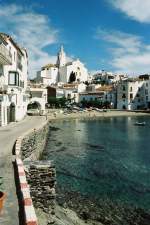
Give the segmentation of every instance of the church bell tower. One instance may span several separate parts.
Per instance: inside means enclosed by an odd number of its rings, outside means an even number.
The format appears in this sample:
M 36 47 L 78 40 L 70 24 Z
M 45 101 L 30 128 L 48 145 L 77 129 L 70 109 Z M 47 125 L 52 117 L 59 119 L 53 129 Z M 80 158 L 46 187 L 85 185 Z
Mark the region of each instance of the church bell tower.
M 57 59 L 57 63 L 58 67 L 61 67 L 66 65 L 66 53 L 64 51 L 63 45 L 62 45 L 58 54 Z

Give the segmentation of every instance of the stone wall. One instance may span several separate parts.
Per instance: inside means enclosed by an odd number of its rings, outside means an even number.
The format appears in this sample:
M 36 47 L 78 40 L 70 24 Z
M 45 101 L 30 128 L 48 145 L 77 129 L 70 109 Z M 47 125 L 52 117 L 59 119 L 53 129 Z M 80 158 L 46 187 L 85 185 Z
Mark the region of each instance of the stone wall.
M 49 123 L 42 128 L 38 130 L 34 129 L 32 132 L 25 136 L 22 141 L 21 152 L 21 156 L 22 160 L 38 160 L 44 149 L 46 145 L 47 141 L 47 139 L 49 131 Z
M 41 156 L 46 146 L 50 128 L 49 123 L 43 127 L 37 130 L 33 130 L 28 134 L 23 137 L 22 137 L 16 141 L 15 152 L 17 157 L 22 159 L 23 161 L 25 176 L 27 180 L 28 186 L 29 184 L 30 193 L 33 203 L 33 207 L 35 207 L 35 209 L 39 209 L 43 211 L 47 216 L 46 217 L 46 225 L 49 224 L 54 224 L 55 218 L 54 220 L 55 214 L 55 204 L 56 199 L 55 194 L 56 172 L 55 167 L 52 162 L 53 161 L 46 160 L 44 161 L 40 160 L 40 156 Z M 39 216 L 38 214 L 37 217 Z
M 35 208 L 40 209 L 48 215 L 48 219 L 47 224 L 53 224 L 54 222 L 55 208 L 55 193 L 56 173 L 55 168 L 52 164 L 52 161 L 35 161 L 33 162 L 25 162 L 24 164 L 26 168 L 26 175 L 28 183 L 30 186 L 30 191 Z

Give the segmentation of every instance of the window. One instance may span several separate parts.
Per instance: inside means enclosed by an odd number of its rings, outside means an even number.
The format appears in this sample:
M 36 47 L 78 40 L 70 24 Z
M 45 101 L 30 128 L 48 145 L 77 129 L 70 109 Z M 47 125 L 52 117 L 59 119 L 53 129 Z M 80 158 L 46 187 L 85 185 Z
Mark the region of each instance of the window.
M 130 99 L 133 99 L 133 95 L 134 94 L 130 93 Z
M 126 95 L 124 94 L 123 93 L 122 98 L 126 98 Z
M 14 51 L 14 63 L 16 60 L 16 53 Z
M 24 81 L 20 81 L 20 87 L 24 88 Z
M 122 86 L 123 91 L 125 91 L 125 86 Z
M 146 101 L 148 101 L 148 96 L 146 96 Z
M 0 65 L 0 76 L 4 75 L 3 74 L 3 65 Z
M 140 99 L 138 99 L 138 102 L 140 102 Z
M 95 97 L 95 101 L 97 101 L 97 97 Z
M 137 94 L 136 97 L 139 98 L 140 96 L 141 95 Z
M 9 73 L 8 80 L 8 85 L 19 86 L 19 74 L 18 73 L 14 71 L 10 71 Z
M 21 60 L 22 62 L 22 57 L 19 53 L 17 56 L 17 66 L 22 72 L 22 65 Z
M 132 87 L 130 87 L 130 92 L 132 92 Z
M 148 83 L 146 83 L 146 87 L 148 87 Z
M 70 99 L 71 99 L 71 94 L 68 93 L 67 98 Z
M 148 95 L 148 89 L 145 89 L 145 94 Z

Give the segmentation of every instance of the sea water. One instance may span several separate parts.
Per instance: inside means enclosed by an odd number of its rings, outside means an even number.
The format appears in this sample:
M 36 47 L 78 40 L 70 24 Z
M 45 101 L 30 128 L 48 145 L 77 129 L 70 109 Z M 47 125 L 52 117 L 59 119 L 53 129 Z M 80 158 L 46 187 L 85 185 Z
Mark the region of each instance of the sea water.
M 50 125 L 59 129 L 50 129 L 50 133 L 47 148 L 47 158 L 54 161 L 57 171 L 57 185 L 63 186 L 64 189 L 80 193 L 84 195 L 98 199 L 108 199 L 115 200 L 132 205 L 147 209 L 150 209 L 150 117 L 115 117 L 111 118 L 103 118 L 96 120 L 72 120 L 58 121 Z M 141 122 L 146 121 L 146 126 L 134 126 L 137 121 Z

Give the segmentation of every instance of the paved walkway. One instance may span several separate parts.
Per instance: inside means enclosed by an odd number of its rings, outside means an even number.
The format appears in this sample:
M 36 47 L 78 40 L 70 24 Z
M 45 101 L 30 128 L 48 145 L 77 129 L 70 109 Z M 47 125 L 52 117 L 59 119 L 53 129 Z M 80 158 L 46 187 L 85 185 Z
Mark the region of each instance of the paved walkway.
M 12 153 L 12 149 L 16 139 L 19 136 L 31 129 L 38 128 L 42 123 L 44 124 L 46 119 L 45 118 L 45 117 L 36 116 L 34 117 L 26 117 L 24 120 L 17 123 L 12 123 L 5 127 L 0 127 L 0 178 L 2 175 L 4 184 L 3 186 L 5 191 L 7 195 L 5 203 L 3 212 L 0 216 L 0 225 L 19 225 L 18 212 L 18 202 L 16 194 L 16 188 L 14 178 L 14 170 L 12 162 L 13 160 Z

